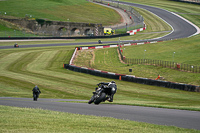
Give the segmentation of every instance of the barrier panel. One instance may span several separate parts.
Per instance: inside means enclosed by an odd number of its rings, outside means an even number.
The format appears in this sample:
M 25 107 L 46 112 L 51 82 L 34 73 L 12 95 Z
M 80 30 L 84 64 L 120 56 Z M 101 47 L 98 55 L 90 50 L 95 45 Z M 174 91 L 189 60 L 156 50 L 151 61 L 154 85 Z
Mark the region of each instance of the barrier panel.
M 96 70 L 85 68 L 72 65 L 66 64 L 64 64 L 64 68 L 77 72 L 85 73 L 97 76 L 108 78 L 114 79 L 118 79 L 120 78 L 118 77 L 122 75 L 118 75 L 114 73 L 104 72 Z
M 67 64 L 63 64 L 64 68 L 77 72 L 85 73 L 93 75 L 107 78 L 116 79 L 120 79 L 120 80 L 132 82 L 137 83 L 143 84 L 156 86 L 168 88 L 183 90 L 188 91 L 196 92 L 200 92 L 200 86 L 191 85 L 179 83 L 171 82 L 167 81 L 155 80 L 146 78 L 136 77 L 128 75 L 119 74 L 106 72 L 104 71 L 92 69 L 80 67 L 72 65 Z

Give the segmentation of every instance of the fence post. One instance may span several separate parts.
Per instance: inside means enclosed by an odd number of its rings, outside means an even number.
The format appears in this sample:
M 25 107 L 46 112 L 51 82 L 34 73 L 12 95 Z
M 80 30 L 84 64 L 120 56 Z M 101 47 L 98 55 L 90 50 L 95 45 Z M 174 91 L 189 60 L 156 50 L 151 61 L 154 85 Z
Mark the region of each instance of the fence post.
M 121 61 L 122 59 L 125 63 L 130 64 L 144 64 L 158 66 L 167 67 L 175 69 L 177 69 L 190 72 L 196 73 L 200 73 L 200 66 L 194 66 L 187 64 L 180 63 L 180 64 L 176 62 L 166 61 L 158 60 L 146 59 L 142 58 L 144 59 L 131 58 L 127 58 L 124 56 L 122 54 L 119 47 L 118 46 L 119 50 L 119 54 L 121 55 Z

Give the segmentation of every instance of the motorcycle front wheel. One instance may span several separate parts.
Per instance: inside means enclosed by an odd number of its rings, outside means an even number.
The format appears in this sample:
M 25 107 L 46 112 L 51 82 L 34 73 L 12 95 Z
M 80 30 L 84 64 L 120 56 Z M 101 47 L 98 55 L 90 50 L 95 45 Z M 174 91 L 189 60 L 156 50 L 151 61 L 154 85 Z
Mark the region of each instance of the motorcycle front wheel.
M 90 103 L 94 102 L 94 94 L 88 102 L 88 104 L 92 104 Z

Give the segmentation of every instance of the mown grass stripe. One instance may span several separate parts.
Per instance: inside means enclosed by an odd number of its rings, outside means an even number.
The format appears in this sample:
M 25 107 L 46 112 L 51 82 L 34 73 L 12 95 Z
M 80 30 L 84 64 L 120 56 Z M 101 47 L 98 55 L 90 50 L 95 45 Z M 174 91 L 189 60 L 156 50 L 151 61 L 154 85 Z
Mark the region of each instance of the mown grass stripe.
M 81 78 L 74 75 L 67 75 L 60 72 L 56 72 L 48 70 L 49 69 L 48 64 L 52 62 L 61 64 L 58 62 L 54 62 L 54 60 L 52 60 L 57 54 L 57 58 L 60 58 L 60 53 L 57 49 L 57 51 L 53 51 L 55 54 L 52 54 L 52 51 L 47 51 L 49 52 L 43 51 L 38 52 L 40 53 L 34 52 L 32 52 L 24 54 L 14 62 L 7 66 L 6 67 L 8 73 L 11 73 L 12 81 L 15 80 L 22 80 L 25 82 L 29 82 L 33 84 L 32 87 L 35 83 L 45 89 L 46 88 L 52 89 L 52 92 L 57 92 L 55 91 L 61 92 L 65 92 L 64 94 L 68 95 L 72 95 L 76 94 L 76 97 L 81 97 L 85 99 L 86 97 L 82 95 L 89 95 L 86 90 L 91 90 L 91 88 L 88 84 L 81 82 L 80 83 L 80 79 L 84 79 L 85 78 Z M 79 90 L 80 86 L 82 88 L 86 88 L 82 90 Z M 28 78 L 24 78 L 22 79 L 19 77 L 27 77 L 28 74 Z M 75 93 L 80 92 L 82 93 L 77 94 Z M 40 81 L 39 82 L 36 80 L 40 79 Z M 46 57 L 49 57 L 47 61 Z M 44 66 L 43 63 L 47 63 Z M 57 87 L 59 86 L 64 86 L 62 87 Z M 49 58 L 51 56 L 53 58 Z M 45 58 L 41 57 L 44 56 Z M 61 52 L 63 52 L 62 49 Z M 59 76 L 62 75 L 64 76 Z M 75 80 L 78 79 L 77 81 Z

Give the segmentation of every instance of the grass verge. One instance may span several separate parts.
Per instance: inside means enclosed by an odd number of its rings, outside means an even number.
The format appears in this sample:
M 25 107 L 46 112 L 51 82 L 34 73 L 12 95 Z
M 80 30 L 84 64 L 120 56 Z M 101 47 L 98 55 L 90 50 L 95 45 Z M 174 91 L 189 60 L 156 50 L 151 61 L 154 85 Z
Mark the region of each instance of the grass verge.
M 92 133 L 96 132 L 101 133 L 107 132 L 116 133 L 128 133 L 132 132 L 137 133 L 147 133 L 145 132 L 153 133 L 157 133 L 165 131 L 165 132 L 188 133 L 196 133 L 200 131 L 196 130 L 190 129 L 185 129 L 172 126 L 163 126 L 145 123 L 141 122 L 137 122 L 106 117 L 102 117 L 83 115 L 67 113 L 38 109 L 22 108 L 3 106 L 0 105 L 0 110 L 1 114 L 0 119 L 1 124 L 0 127 L 0 132 L 14 132 L 18 133 L 18 132 L 22 133 L 31 132 L 69 132 L 73 133 L 82 132 Z

